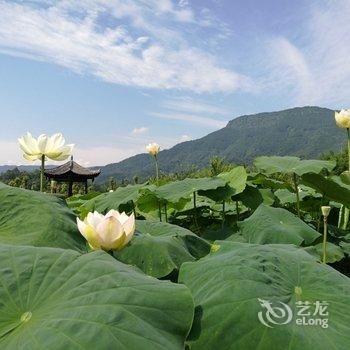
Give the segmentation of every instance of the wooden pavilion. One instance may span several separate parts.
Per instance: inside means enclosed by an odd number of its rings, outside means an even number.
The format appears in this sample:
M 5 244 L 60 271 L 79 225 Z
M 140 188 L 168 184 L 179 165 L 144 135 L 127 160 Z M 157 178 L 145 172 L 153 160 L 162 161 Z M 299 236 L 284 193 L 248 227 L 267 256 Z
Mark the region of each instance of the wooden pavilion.
M 101 169 L 93 170 L 83 167 L 74 161 L 72 156 L 70 161 L 64 164 L 54 168 L 46 169 L 44 173 L 47 179 L 52 180 L 59 182 L 63 182 L 68 183 L 68 197 L 72 196 L 73 192 L 73 183 L 85 183 L 85 193 L 89 192 L 88 191 L 88 180 L 92 180 L 92 183 L 96 177 L 100 175 Z

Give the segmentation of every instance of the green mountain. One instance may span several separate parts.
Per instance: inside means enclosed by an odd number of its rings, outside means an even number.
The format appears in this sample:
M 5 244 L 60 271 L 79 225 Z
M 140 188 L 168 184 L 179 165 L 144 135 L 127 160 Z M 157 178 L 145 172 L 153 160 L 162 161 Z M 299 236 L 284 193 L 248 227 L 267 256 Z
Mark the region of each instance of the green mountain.
M 168 150 L 160 151 L 159 156 L 161 170 L 166 173 L 172 173 L 189 170 L 193 165 L 200 169 L 207 166 L 210 159 L 214 156 L 219 156 L 230 162 L 240 164 L 249 164 L 256 157 L 262 155 L 292 155 L 304 158 L 317 158 L 324 152 L 332 150 L 340 150 L 345 141 L 345 131 L 336 127 L 334 119 L 334 111 L 326 108 L 308 107 L 293 108 L 281 111 L 240 116 L 230 121 L 227 126 L 206 136 L 196 140 L 181 143 Z M 148 154 L 140 154 L 116 163 L 104 166 L 99 181 L 104 181 L 112 176 L 120 180 L 138 175 L 142 179 L 154 174 L 154 166 L 153 162 Z
M 276 112 L 262 113 L 237 117 L 231 121 L 223 128 L 199 139 L 181 143 L 168 150 L 161 151 L 159 155 L 160 167 L 163 172 L 168 173 L 187 171 L 195 167 L 199 169 L 208 166 L 209 160 L 214 156 L 223 157 L 226 161 L 238 164 L 250 164 L 253 159 L 260 155 L 293 155 L 305 158 L 317 158 L 324 152 L 332 150 L 338 151 L 345 143 L 345 131 L 336 127 L 334 120 L 334 111 L 326 108 L 314 107 L 301 107 Z M 130 179 L 136 175 L 142 180 L 154 174 L 154 162 L 148 154 L 140 154 L 116 163 L 110 164 L 102 167 L 102 172 L 97 181 L 101 183 L 106 181 L 112 176 L 120 181 L 126 178 Z M 39 168 L 36 166 L 21 166 L 20 170 L 30 171 Z M 0 173 L 15 166 L 0 166 Z

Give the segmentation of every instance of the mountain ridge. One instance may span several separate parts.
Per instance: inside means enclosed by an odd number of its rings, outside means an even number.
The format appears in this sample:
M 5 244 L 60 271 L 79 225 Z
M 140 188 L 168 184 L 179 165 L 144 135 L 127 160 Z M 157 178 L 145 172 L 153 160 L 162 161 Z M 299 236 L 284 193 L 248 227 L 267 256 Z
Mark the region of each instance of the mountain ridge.
M 199 169 L 207 166 L 211 157 L 216 156 L 223 157 L 226 161 L 239 164 L 250 164 L 255 157 L 262 155 L 278 155 L 282 156 L 292 155 L 304 158 L 317 158 L 323 153 L 331 150 L 338 151 L 345 141 L 344 132 L 336 126 L 334 119 L 334 111 L 330 109 L 316 106 L 307 106 L 286 109 L 281 111 L 267 112 L 240 116 L 233 119 L 224 127 L 198 139 L 184 142 L 176 145 L 169 149 L 161 151 L 158 156 L 161 170 L 167 173 L 185 171 L 190 169 L 193 164 Z M 103 169 L 102 179 L 112 176 L 120 180 L 124 178 L 130 178 L 135 175 L 145 178 L 154 174 L 154 165 L 149 155 L 144 153 L 129 158 L 117 163 L 108 164 Z
M 220 156 L 228 162 L 239 164 L 250 164 L 255 157 L 262 155 L 278 155 L 283 156 L 292 155 L 304 158 L 318 158 L 322 153 L 333 150 L 337 151 L 345 142 L 345 132 L 337 127 L 334 120 L 334 111 L 330 109 L 316 106 L 304 106 L 291 108 L 279 111 L 260 113 L 240 116 L 233 119 L 224 127 L 198 139 L 183 142 L 160 152 L 158 156 L 161 171 L 165 173 L 187 172 L 195 167 L 198 169 L 206 167 L 213 156 Z M 142 153 L 116 163 L 112 163 L 101 167 L 102 172 L 97 182 L 105 182 L 109 177 L 113 177 L 120 181 L 124 179 L 130 179 L 137 174 L 141 181 L 154 174 L 154 164 L 150 156 L 146 153 Z

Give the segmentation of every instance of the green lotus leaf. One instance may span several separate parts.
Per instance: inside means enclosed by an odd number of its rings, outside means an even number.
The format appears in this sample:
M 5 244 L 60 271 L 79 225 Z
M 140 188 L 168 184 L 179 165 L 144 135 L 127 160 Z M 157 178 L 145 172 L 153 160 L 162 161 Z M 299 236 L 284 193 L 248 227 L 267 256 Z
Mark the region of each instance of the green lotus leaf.
M 0 349 L 7 349 L 123 349 L 128 350 L 151 349 L 182 349 L 193 318 L 193 300 L 189 291 L 185 286 L 155 279 L 145 275 L 138 270 L 117 261 L 105 252 L 94 252 L 82 255 L 71 250 L 47 248 L 0 246 Z
M 246 186 L 247 174 L 245 169 L 242 165 L 234 168 L 230 171 L 219 174 L 218 177 L 226 182 L 226 184 L 224 187 L 220 187 L 213 189 L 201 190 L 197 193 L 200 195 L 205 196 L 217 202 L 225 201 L 229 200 L 232 196 L 240 193 L 244 190 Z
M 179 181 L 172 182 L 162 186 L 153 188 L 152 191 L 156 197 L 167 202 L 172 203 L 176 203 L 183 199 L 190 199 L 194 192 L 210 190 L 225 186 L 227 181 L 217 177 L 215 178 L 187 178 L 183 180 Z
M 275 200 L 275 198 L 273 192 L 269 189 L 259 189 L 253 186 L 249 185 L 247 185 L 243 192 L 233 197 L 233 200 L 237 200 L 242 202 L 243 205 L 254 210 L 260 206 L 262 204 L 269 205 L 269 206 L 274 204 Z
M 275 243 L 289 243 L 297 245 L 308 245 L 315 241 L 321 235 L 300 219 L 293 214 L 286 210 L 281 208 L 275 208 L 264 205 L 260 205 L 256 211 L 248 218 L 242 222 L 238 223 L 242 234 L 250 243 L 266 244 Z
M 249 173 L 247 178 L 248 182 L 249 183 L 255 185 L 261 185 L 267 188 L 273 189 L 274 190 L 287 188 L 292 190 L 292 186 L 289 184 L 285 182 L 273 179 L 263 174 L 259 173 Z
M 348 208 L 350 208 L 350 186 L 348 186 L 346 182 L 344 182 L 342 178 L 335 176 L 328 178 L 323 176 L 319 174 L 310 173 L 308 174 L 304 174 L 301 179 L 304 184 L 314 189 L 319 193 L 331 200 L 341 203 Z
M 339 246 L 334 244 L 330 242 L 326 242 L 326 263 L 334 263 L 341 260 L 345 257 L 343 250 Z M 319 243 L 314 246 L 312 246 L 305 248 L 306 251 L 317 258 L 320 263 L 323 259 L 323 243 Z
M 99 192 L 90 192 L 87 194 L 80 194 L 72 196 L 66 199 L 67 204 L 69 208 L 75 208 L 81 206 L 87 202 L 88 201 L 96 197 L 101 195 L 101 193 Z
M 189 287 L 195 300 L 195 316 L 191 332 L 188 338 L 188 345 L 191 350 L 214 349 L 237 349 L 282 350 L 286 349 L 301 350 L 326 349 L 348 350 L 350 342 L 350 335 L 348 328 L 350 321 L 350 279 L 327 265 L 318 263 L 306 252 L 290 245 L 258 245 L 243 243 L 217 241 L 211 254 L 196 262 L 184 263 L 180 270 L 179 281 Z M 322 319 L 328 319 L 328 328 L 322 328 L 321 324 L 305 326 L 297 324 L 299 308 L 297 302 L 310 303 L 309 311 L 311 315 L 316 312 L 316 304 L 323 301 L 328 303 L 326 311 L 329 316 L 318 316 Z M 263 301 L 271 303 L 273 307 L 282 307 L 284 311 L 273 309 L 277 314 L 276 318 L 262 306 Z M 269 321 L 266 316 L 270 317 L 276 324 Z M 266 326 L 260 321 L 259 317 L 268 325 Z M 284 312 L 286 317 L 282 317 Z
M 320 173 L 323 169 L 330 171 L 336 166 L 336 163 L 332 161 L 316 160 L 301 160 L 300 158 L 296 157 L 287 156 L 283 157 L 279 156 L 263 156 L 255 159 L 254 163 L 255 167 L 267 174 L 282 173 L 294 173 L 300 176 L 307 173 Z
M 339 245 L 344 253 L 348 256 L 350 257 L 350 242 L 340 242 Z
M 201 190 L 217 189 L 219 187 L 223 187 L 226 185 L 226 181 L 216 177 L 217 178 L 189 178 L 179 181 L 171 182 L 161 186 L 153 186 L 155 185 L 148 186 L 140 190 L 141 195 L 137 203 L 138 208 L 143 212 L 147 212 L 158 209 L 159 204 L 162 208 L 166 206 L 169 209 L 173 209 L 179 211 L 183 209 L 187 203 L 193 200 L 193 194 Z
M 82 251 L 86 250 L 85 239 L 82 237 L 77 228 L 75 215 L 67 206 L 65 201 L 53 195 L 2 185 L 0 187 L 0 244 L 24 245 L 35 246 L 67 248 Z
M 163 213 L 167 209 L 167 212 L 174 210 L 178 211 L 183 209 L 187 203 L 192 199 L 189 198 L 179 198 L 174 201 L 169 201 L 168 197 L 164 198 L 157 192 L 160 187 L 153 185 L 143 187 L 140 191 L 140 195 L 137 201 L 137 206 L 138 210 L 142 213 L 149 213 L 153 211 L 158 211 L 160 208 Z
M 121 211 L 131 211 L 133 207 L 133 203 L 135 203 L 139 197 L 139 189 L 145 185 L 139 184 L 137 185 L 129 185 L 125 187 L 121 187 L 117 188 L 114 192 L 110 192 L 104 193 L 98 196 L 93 198 L 85 203 L 82 206 L 86 212 L 90 212 L 97 211 L 101 213 L 106 213 L 110 210 L 113 209 Z
M 127 247 L 119 251 L 114 251 L 114 256 L 121 262 L 139 267 L 142 271 L 151 276 L 159 278 L 167 276 L 174 271 L 178 271 L 182 263 L 188 261 L 193 261 L 202 257 L 209 253 L 211 245 L 188 230 L 182 227 L 162 222 L 156 222 L 142 221 L 138 220 L 136 226 L 136 232 L 132 240 Z

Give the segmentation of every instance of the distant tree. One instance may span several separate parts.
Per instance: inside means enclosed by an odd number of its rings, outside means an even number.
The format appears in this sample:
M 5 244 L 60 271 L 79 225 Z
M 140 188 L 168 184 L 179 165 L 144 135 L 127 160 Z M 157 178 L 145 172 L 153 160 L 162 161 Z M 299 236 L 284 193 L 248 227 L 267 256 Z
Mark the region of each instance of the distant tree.
M 116 190 L 118 186 L 115 178 L 114 177 L 110 177 L 108 182 L 107 191 L 113 190 L 114 191 Z
M 224 159 L 220 157 L 216 156 L 214 156 L 210 161 L 210 176 L 216 176 L 221 173 L 229 170 L 232 169 L 233 165 L 233 164 L 226 163 Z
M 139 182 L 139 178 L 136 174 L 135 176 L 134 174 L 133 179 L 134 184 L 138 184 Z
M 348 153 L 347 149 L 343 149 L 339 152 L 336 152 L 332 151 L 325 153 L 321 155 L 321 159 L 334 161 L 336 162 L 336 166 L 333 171 L 334 174 L 338 175 L 347 170 L 348 170 Z

